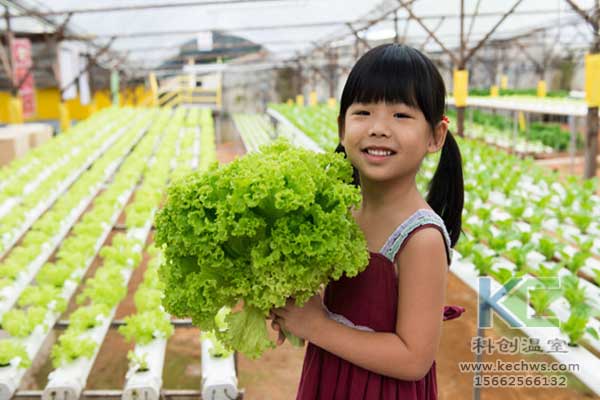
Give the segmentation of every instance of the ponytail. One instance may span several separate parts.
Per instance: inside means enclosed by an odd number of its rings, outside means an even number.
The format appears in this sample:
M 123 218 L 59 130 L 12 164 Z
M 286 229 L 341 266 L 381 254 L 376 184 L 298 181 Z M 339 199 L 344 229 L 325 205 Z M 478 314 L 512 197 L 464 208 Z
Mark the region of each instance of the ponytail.
M 433 177 L 429 184 L 428 189 L 427 201 L 430 206 L 443 220 L 448 231 L 452 248 L 458 240 L 461 230 L 461 221 L 464 202 L 464 187 L 462 165 L 462 159 L 458 145 L 452 134 L 448 131 L 442 150 L 439 163 Z
M 357 169 L 353 166 L 352 165 L 353 171 L 353 177 L 352 184 L 357 187 L 360 186 L 360 182 L 359 173 Z M 347 158 L 347 153 L 346 155 L 345 149 L 341 143 L 339 143 L 335 150 L 336 153 L 340 153 L 344 154 L 344 157 Z

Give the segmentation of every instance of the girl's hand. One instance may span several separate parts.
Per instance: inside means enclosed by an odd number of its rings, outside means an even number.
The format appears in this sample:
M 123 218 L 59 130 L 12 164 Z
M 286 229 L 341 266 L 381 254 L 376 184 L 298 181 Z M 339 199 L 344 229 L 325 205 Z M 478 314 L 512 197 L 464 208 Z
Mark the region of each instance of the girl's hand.
M 310 337 L 322 321 L 328 318 L 320 294 L 315 294 L 302 307 L 296 306 L 294 299 L 289 299 L 284 307 L 275 308 L 271 311 L 275 315 L 271 326 L 280 333 L 277 342 L 278 345 L 283 343 L 285 337 L 282 332 L 283 330 L 303 339 L 310 341 Z

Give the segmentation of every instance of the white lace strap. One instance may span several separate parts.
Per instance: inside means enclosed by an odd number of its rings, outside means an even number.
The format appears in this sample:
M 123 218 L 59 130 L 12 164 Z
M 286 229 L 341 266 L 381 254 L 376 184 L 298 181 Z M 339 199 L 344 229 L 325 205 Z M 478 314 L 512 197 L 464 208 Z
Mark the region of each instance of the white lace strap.
M 438 226 L 441 230 L 446 246 L 449 263 L 452 258 L 452 251 L 450 238 L 443 221 L 436 213 L 428 209 L 419 209 L 399 226 L 388 239 L 380 251 L 380 252 L 393 263 L 397 253 L 410 233 L 420 226 L 432 224 Z

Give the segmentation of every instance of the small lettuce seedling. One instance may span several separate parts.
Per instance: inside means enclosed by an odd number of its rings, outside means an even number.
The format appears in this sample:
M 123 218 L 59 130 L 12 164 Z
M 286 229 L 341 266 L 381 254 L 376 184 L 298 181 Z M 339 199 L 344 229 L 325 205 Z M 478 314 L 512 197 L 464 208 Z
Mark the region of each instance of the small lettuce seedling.
M 585 333 L 589 333 L 593 337 L 598 340 L 599 336 L 597 331 L 593 328 L 587 326 L 590 318 L 590 307 L 583 304 L 578 305 L 578 306 L 571 308 L 571 314 L 567 321 L 561 322 L 560 327 L 561 332 L 565 333 L 569 338 L 569 346 L 577 346 L 577 342 L 582 338 Z
M 578 277 L 573 275 L 569 275 L 562 278 L 563 295 L 567 300 L 571 306 L 573 308 L 585 303 L 586 296 L 585 293 L 586 290 L 585 287 L 580 286 L 580 281 Z
M 127 354 L 127 358 L 130 362 L 130 366 L 134 371 L 139 372 L 145 372 L 149 370 L 147 359 L 147 353 L 143 353 L 139 354 L 130 349 Z
M 19 358 L 19 364 L 18 364 L 20 368 L 29 368 L 31 365 L 31 360 L 26 350 L 24 345 L 16 339 L 0 339 L 0 370 L 4 367 L 9 366 L 12 360 Z
M 543 254 L 547 261 L 554 260 L 555 254 L 559 247 L 555 239 L 551 238 L 547 236 L 542 236 L 539 241 L 538 247 L 541 254 Z

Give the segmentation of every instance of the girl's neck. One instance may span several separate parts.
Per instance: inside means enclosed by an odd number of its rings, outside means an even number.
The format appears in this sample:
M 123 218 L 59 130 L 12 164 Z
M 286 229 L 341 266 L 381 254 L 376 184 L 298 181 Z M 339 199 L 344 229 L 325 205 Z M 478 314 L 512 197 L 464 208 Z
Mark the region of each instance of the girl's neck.
M 415 177 L 410 177 L 412 178 L 385 184 L 361 180 L 362 205 L 356 214 L 361 217 L 366 217 L 370 218 L 374 217 L 387 216 L 392 219 L 396 216 L 401 217 L 405 217 L 411 214 L 419 208 L 430 208 L 419 192 L 416 186 Z

